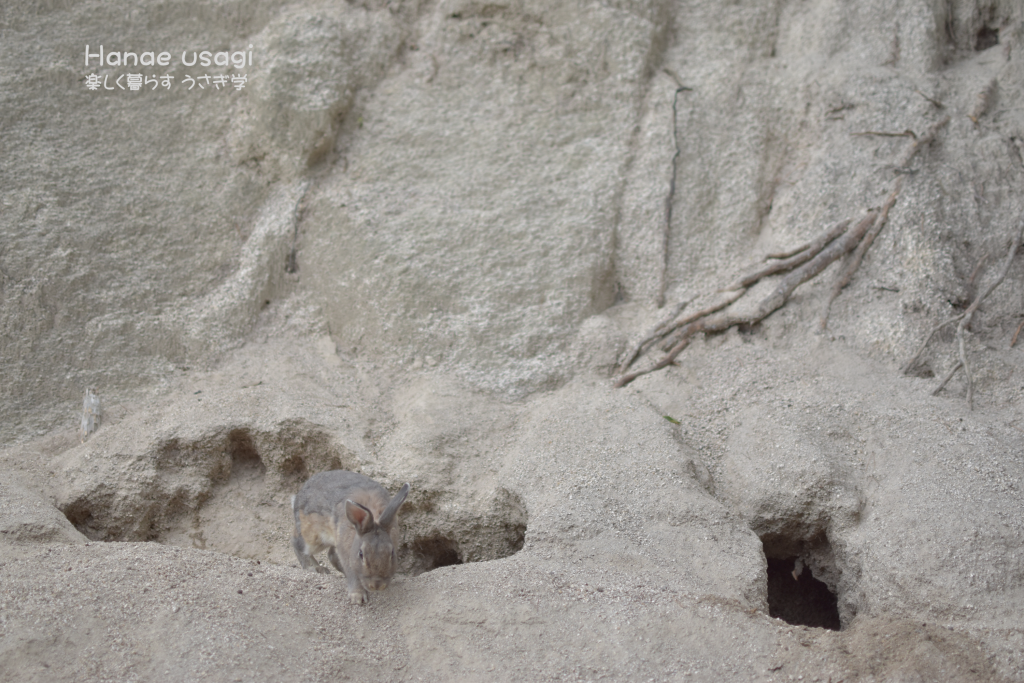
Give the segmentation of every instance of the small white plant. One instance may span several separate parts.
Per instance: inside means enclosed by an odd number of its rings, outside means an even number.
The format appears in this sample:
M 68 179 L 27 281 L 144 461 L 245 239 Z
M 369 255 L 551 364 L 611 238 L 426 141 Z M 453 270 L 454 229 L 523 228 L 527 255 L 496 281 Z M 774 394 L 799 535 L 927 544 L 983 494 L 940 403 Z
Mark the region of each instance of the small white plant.
M 101 406 L 99 398 L 91 388 L 87 388 L 84 396 L 80 431 L 81 441 L 84 442 L 89 435 L 98 429 L 101 413 Z

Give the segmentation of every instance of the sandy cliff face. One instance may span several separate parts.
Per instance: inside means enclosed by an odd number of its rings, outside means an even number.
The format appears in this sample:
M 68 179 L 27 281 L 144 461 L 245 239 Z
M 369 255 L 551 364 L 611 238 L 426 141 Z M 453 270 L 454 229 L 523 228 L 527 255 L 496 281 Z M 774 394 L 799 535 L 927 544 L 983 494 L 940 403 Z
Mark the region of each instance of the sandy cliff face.
M 138 3 L 129 11 L 101 1 L 0 8 L 0 360 L 0 540 L 0 669 L 22 680 L 790 680 L 1024 680 L 1021 385 L 1022 256 L 1006 259 L 1024 214 L 1024 15 L 1017 2 L 519 2 Z M 614 389 L 617 368 L 655 326 L 693 299 L 684 316 L 763 259 L 882 205 L 899 184 L 888 218 L 821 332 L 818 321 L 841 265 L 832 265 L 761 322 L 694 338 L 671 366 Z M 312 472 L 338 468 L 364 471 L 392 490 L 411 482 L 397 582 L 364 607 L 349 606 L 342 577 L 301 572 L 289 546 L 291 496 Z M 960 358 L 955 323 L 939 331 L 907 375 L 900 370 L 936 325 L 963 314 L 1010 264 L 961 337 L 973 380 L 973 411 L 963 371 L 932 395 Z M 86 386 L 103 402 L 98 430 L 83 439 L 76 429 Z M 782 280 L 773 275 L 727 309 L 748 312 Z M 904 164 L 900 156 L 947 116 L 949 121 Z M 665 352 L 655 345 L 634 367 L 648 367 Z

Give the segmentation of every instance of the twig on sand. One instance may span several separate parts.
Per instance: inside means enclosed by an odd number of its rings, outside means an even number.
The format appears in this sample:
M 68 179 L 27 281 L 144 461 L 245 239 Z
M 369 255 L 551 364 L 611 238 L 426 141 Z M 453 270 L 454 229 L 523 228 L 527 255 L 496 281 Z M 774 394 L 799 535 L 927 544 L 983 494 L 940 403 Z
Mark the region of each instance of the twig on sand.
M 642 339 L 625 358 L 618 368 L 618 373 L 620 374 L 630 367 L 635 360 L 646 351 L 648 346 L 659 339 L 666 334 L 671 327 L 676 318 L 694 299 L 695 297 L 683 301 L 676 305 L 671 314 L 661 322 Z
M 920 95 L 938 109 L 944 109 L 946 106 L 939 101 L 929 96 L 920 90 L 915 88 L 915 92 Z
M 935 334 L 941 329 L 946 326 L 959 321 L 963 317 L 963 313 L 933 327 L 928 336 L 915 353 L 904 365 L 901 369 L 901 374 L 906 374 L 914 365 L 924 351 Z
M 933 396 L 938 395 L 955 373 L 962 366 L 962 362 L 958 360 L 932 393 Z
M 970 324 L 973 316 L 982 303 L 1002 282 L 1005 278 L 1024 237 L 1024 216 L 1022 216 L 1018 227 L 1012 237 L 1010 246 L 1002 268 L 995 280 L 982 292 L 975 299 L 961 317 L 956 333 L 958 345 L 958 361 L 933 393 L 938 394 L 958 368 L 963 367 L 967 381 L 967 398 L 969 409 L 973 410 L 973 378 L 966 355 L 965 346 L 965 331 Z
M 892 137 L 907 137 L 916 138 L 916 134 L 909 129 L 902 132 L 867 131 L 851 133 L 854 136 L 869 136 Z
M 1015 345 L 1019 335 L 1022 329 L 1024 329 L 1024 320 L 1022 320 L 1020 324 L 1016 330 L 1011 340 L 1010 347 L 1011 349 Z

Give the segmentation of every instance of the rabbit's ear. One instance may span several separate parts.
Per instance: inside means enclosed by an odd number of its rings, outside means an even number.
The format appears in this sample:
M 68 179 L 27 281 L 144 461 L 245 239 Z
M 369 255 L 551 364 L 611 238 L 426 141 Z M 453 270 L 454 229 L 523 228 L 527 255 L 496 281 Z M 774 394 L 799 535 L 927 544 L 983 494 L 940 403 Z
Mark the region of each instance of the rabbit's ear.
M 371 531 L 374 525 L 374 521 L 372 512 L 361 504 L 346 499 L 345 501 L 347 519 L 356 527 L 358 534 L 363 535 Z
M 390 527 L 400 507 L 405 500 L 410 490 L 410 486 L 407 482 L 402 487 L 398 493 L 391 500 L 378 521 L 379 525 L 387 530 Z

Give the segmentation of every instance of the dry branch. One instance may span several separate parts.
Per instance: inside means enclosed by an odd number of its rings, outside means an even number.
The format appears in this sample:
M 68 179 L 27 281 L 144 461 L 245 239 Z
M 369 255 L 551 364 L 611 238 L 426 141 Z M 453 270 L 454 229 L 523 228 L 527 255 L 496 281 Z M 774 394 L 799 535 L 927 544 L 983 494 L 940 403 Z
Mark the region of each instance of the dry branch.
M 625 358 L 618 368 L 620 374 L 630 367 L 635 360 L 647 350 L 648 345 L 661 338 L 672 329 L 674 321 L 678 316 L 696 297 L 692 297 L 677 304 L 671 315 L 655 326 L 653 330 L 644 337 Z
M 938 132 L 950 122 L 950 117 L 946 116 L 934 124 L 921 136 L 917 138 L 914 142 L 904 153 L 896 165 L 896 169 L 901 169 L 906 167 L 921 148 L 929 144 L 933 141 Z
M 1024 320 L 1022 320 L 1020 324 L 1016 330 L 1011 340 L 1010 347 L 1011 349 L 1015 345 L 1019 335 L 1022 329 L 1024 329 Z
M 945 107 L 941 102 L 927 95 L 920 90 L 915 88 L 915 92 L 920 95 L 934 106 L 939 109 L 944 109 Z
M 739 299 L 746 292 L 745 288 L 734 290 L 727 290 L 720 293 L 725 295 L 718 300 L 712 303 L 699 310 L 686 315 L 675 323 L 672 328 L 666 331 L 666 335 L 695 321 L 724 309 Z M 663 349 L 666 350 L 671 347 L 672 342 L 670 341 L 663 345 Z
M 852 136 L 869 136 L 892 137 L 907 137 L 916 138 L 916 134 L 908 129 L 902 132 L 867 131 L 851 133 Z
M 797 287 L 818 275 L 830 265 L 850 252 L 856 251 L 836 282 L 829 304 L 853 276 L 865 253 L 887 220 L 888 213 L 894 204 L 902 186 L 902 178 L 897 178 L 887 200 L 880 210 L 872 210 L 852 228 L 847 220 L 824 231 L 811 241 L 794 250 L 771 254 L 767 258 L 777 261 L 759 268 L 717 292 L 726 295 L 718 301 L 678 319 L 684 305 L 680 306 L 670 320 L 661 324 L 638 344 L 618 368 L 622 374 L 659 339 L 665 339 L 661 346 L 668 351 L 662 358 L 649 367 L 621 376 L 614 385 L 621 388 L 638 377 L 671 365 L 695 334 L 721 332 L 735 326 L 756 324 L 784 305 Z M 788 271 L 770 294 L 761 300 L 753 312 L 742 314 L 730 313 L 725 309 L 748 292 L 748 287 L 766 277 Z M 949 122 L 948 116 L 933 125 L 910 145 L 898 159 L 897 171 L 901 172 L 919 150 L 933 140 L 939 130 Z M 828 307 L 821 320 L 827 320 Z
M 812 258 L 827 244 L 845 231 L 851 221 L 845 220 L 825 231 L 813 240 L 787 253 L 787 259 L 772 264 L 716 292 L 724 295 L 700 309 L 689 313 L 680 319 L 679 316 L 686 307 L 701 296 L 696 296 L 679 303 L 671 314 L 651 330 L 624 358 L 618 369 L 619 374 L 624 372 L 656 342 L 682 327 L 698 319 L 719 311 L 733 303 L 744 295 L 747 287 L 766 276 L 790 270 Z
M 863 240 L 857 247 L 852 257 L 837 278 L 820 318 L 819 327 L 822 331 L 826 329 L 832 303 L 849 283 L 862 261 L 864 255 L 887 221 L 888 215 L 902 188 L 902 177 L 898 177 L 872 228 L 865 233 Z M 908 131 L 915 141 L 902 154 L 896 166 L 897 170 L 901 170 L 907 167 L 917 152 L 932 141 L 940 130 L 949 123 L 951 117 L 947 116 L 935 123 L 921 137 L 913 136 L 912 132 Z
M 976 281 L 984 265 L 988 258 L 988 254 L 986 251 L 982 256 L 977 263 L 968 280 L 967 287 L 967 295 L 965 299 L 974 301 L 973 300 L 976 294 Z
M 987 251 L 979 260 L 971 274 L 969 278 L 968 285 L 969 287 L 973 287 L 975 283 L 977 277 L 980 272 L 982 267 L 989 257 Z
M 964 316 L 961 314 L 934 326 L 928 336 L 912 357 L 901 369 L 901 374 L 906 374 L 914 365 L 933 337 L 939 330 L 948 325 L 958 321 Z
M 889 211 L 894 204 L 902 186 L 902 177 L 897 179 L 895 186 L 874 221 L 871 227 L 857 246 L 853 255 L 838 277 L 823 310 L 820 320 L 819 326 L 822 331 L 826 329 L 831 306 L 843 288 L 847 286 L 861 263 L 864 254 L 871 245 L 879 232 L 886 222 Z
M 810 248 L 811 242 L 807 242 L 799 246 L 782 252 L 773 252 L 766 255 L 764 261 L 776 259 L 786 259 L 796 255 L 797 254 Z
M 785 276 L 772 293 L 763 299 L 752 314 L 740 315 L 725 313 L 698 319 L 681 326 L 670 338 L 671 348 L 663 358 L 651 367 L 622 376 L 616 383 L 616 387 L 625 386 L 638 377 L 663 368 L 672 363 L 677 355 L 687 346 L 691 337 L 696 334 L 720 332 L 738 325 L 750 325 L 759 322 L 783 305 L 798 286 L 819 274 L 835 261 L 853 249 L 860 241 L 867 230 L 874 222 L 877 213 L 871 211 L 867 216 L 841 236 L 835 239 L 808 261 Z
M 1020 225 L 1012 237 L 1011 244 L 1002 268 L 996 279 L 980 294 L 976 297 L 960 319 L 956 334 L 958 345 L 958 362 L 932 394 L 937 394 L 945 385 L 958 368 L 963 367 L 967 380 L 967 398 L 969 409 L 973 410 L 973 379 L 966 356 L 965 345 L 965 330 L 970 324 L 973 315 L 983 302 L 1002 282 L 1005 278 L 1024 237 L 1024 215 L 1020 220 Z
M 958 359 L 956 363 L 949 371 L 932 393 L 933 396 L 937 396 L 960 367 L 962 367 L 962 362 Z
M 957 331 L 959 363 L 963 368 L 967 381 L 967 397 L 969 409 L 973 411 L 973 378 L 971 373 L 969 364 L 967 362 L 965 348 L 965 340 L 963 332 L 965 317 L 958 327 Z
M 969 409 L 973 410 L 973 382 L 965 352 L 964 331 L 970 323 L 974 313 L 982 303 L 999 285 L 1004 280 L 1024 236 L 1024 217 L 1022 217 L 1019 228 L 1014 236 L 1002 269 L 995 281 L 977 297 L 965 313 L 957 328 L 960 361 L 963 366 L 968 381 L 967 396 Z
M 790 270 L 809 260 L 830 242 L 846 231 L 851 221 L 848 219 L 839 223 L 822 233 L 813 240 L 804 244 L 800 248 L 786 252 L 782 255 L 770 255 L 766 258 L 775 259 L 780 259 L 742 278 L 731 285 L 724 288 L 720 291 L 729 291 L 747 287 L 767 276 Z

